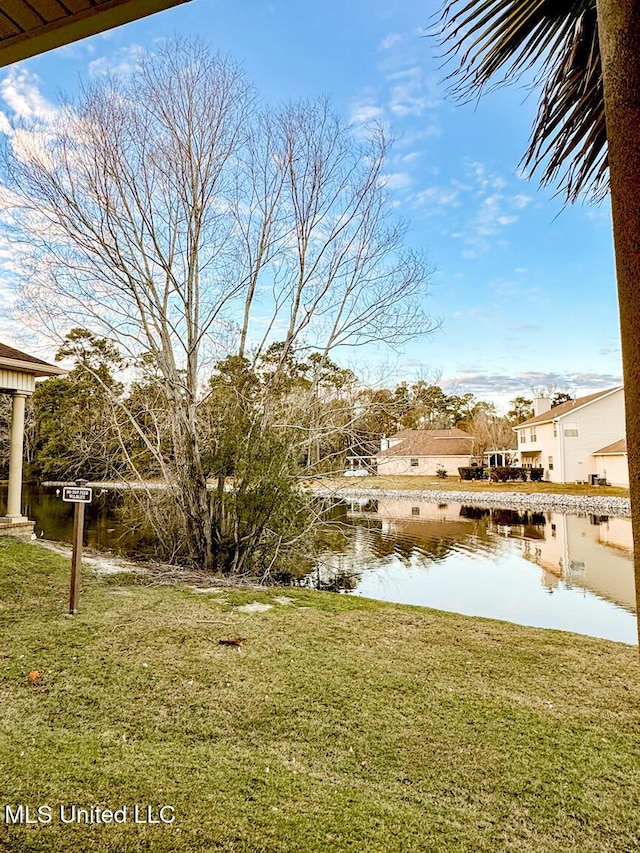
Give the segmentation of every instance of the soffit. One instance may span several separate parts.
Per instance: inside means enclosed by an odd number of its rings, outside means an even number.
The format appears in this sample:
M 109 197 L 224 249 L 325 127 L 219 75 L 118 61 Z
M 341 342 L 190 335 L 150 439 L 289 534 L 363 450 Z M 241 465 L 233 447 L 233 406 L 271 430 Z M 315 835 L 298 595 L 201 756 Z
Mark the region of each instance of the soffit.
M 107 30 L 189 1 L 185 0 L 0 0 L 0 67 Z

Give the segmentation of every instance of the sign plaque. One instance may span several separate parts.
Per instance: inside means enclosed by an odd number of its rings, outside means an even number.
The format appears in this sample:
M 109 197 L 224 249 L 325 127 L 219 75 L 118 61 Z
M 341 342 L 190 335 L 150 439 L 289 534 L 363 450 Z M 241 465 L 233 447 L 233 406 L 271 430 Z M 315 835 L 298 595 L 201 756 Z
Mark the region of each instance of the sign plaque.
M 92 499 L 92 488 L 80 487 L 63 487 L 62 497 L 63 501 L 78 503 L 91 503 Z

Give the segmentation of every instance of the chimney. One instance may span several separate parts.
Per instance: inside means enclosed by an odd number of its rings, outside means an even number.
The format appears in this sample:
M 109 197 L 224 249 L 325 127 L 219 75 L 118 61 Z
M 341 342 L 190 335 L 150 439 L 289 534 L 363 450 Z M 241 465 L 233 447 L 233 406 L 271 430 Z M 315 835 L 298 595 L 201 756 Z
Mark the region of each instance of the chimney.
M 550 398 L 542 397 L 538 397 L 533 400 L 534 410 L 534 416 L 537 416 L 551 409 L 551 402 Z

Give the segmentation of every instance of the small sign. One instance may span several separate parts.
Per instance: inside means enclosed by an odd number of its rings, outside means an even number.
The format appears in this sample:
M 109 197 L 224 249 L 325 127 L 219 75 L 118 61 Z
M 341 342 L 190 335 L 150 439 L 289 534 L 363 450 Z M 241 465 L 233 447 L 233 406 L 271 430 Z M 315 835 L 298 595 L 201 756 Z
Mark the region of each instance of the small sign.
M 92 488 L 78 487 L 64 487 L 63 490 L 62 497 L 63 501 L 79 503 L 91 503 L 92 499 Z

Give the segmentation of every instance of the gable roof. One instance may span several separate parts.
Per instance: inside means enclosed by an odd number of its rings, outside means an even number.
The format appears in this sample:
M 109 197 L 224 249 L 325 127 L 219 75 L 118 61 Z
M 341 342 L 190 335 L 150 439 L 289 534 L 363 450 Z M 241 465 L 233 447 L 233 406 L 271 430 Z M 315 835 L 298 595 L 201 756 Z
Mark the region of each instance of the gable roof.
M 432 456 L 438 457 L 449 456 L 470 456 L 473 452 L 474 437 L 462 430 L 453 428 L 441 430 L 404 430 L 389 437 L 389 440 L 401 439 L 398 443 L 376 454 L 377 457 Z
M 608 389 L 585 396 L 563 403 L 548 410 L 513 427 L 516 430 L 538 424 L 547 423 L 570 414 L 578 409 L 617 391 L 622 390 L 622 386 L 616 386 L 616 387 Z
M 623 454 L 627 452 L 626 439 L 623 438 L 599 450 L 595 451 L 592 455 L 612 455 Z

